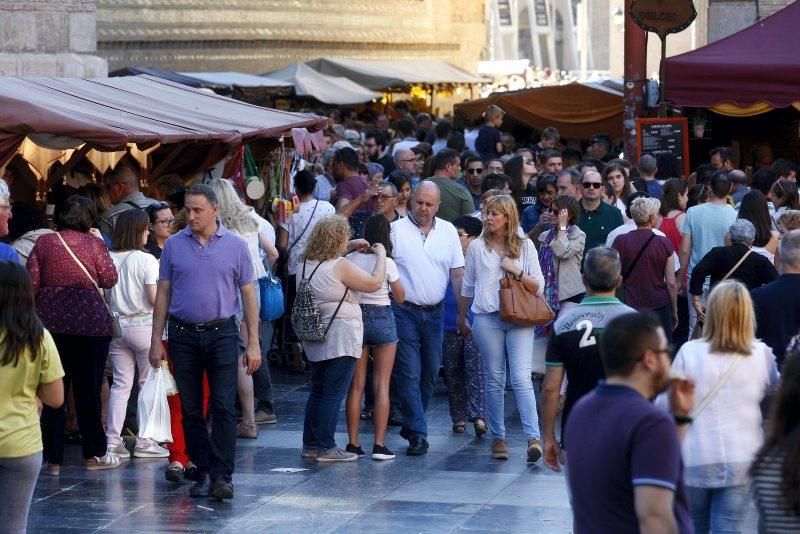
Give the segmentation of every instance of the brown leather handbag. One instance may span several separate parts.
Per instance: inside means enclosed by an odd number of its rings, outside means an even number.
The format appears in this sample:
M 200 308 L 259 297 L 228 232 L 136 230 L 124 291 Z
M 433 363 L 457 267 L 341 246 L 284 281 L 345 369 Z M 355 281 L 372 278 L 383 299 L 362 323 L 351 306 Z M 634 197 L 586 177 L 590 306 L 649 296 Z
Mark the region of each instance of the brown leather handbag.
M 542 297 L 527 290 L 522 282 L 516 280 L 508 274 L 500 280 L 499 300 L 500 304 L 499 316 L 501 320 L 508 323 L 525 326 L 537 326 L 546 324 L 555 318 L 555 314 L 546 301 Z

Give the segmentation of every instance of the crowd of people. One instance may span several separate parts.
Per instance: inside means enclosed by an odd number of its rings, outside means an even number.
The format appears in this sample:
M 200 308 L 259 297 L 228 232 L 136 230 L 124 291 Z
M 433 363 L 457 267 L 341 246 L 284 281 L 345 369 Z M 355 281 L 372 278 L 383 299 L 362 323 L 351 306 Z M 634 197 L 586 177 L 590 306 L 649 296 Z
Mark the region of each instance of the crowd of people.
M 175 484 L 191 479 L 190 497 L 233 498 L 236 439 L 256 439 L 260 425 L 276 423 L 269 369 L 262 361 L 274 342 L 270 323 L 262 324 L 260 282 L 274 272 L 284 279 L 286 314 L 276 325 L 289 343 L 277 347 L 297 370 L 310 369 L 301 456 L 319 462 L 354 461 L 367 455 L 361 441 L 361 420 L 374 423 L 373 461 L 394 459 L 385 439 L 391 426 L 399 426 L 409 456 L 425 455 L 430 447 L 426 413 L 443 370 L 454 434 L 488 435 L 486 454 L 493 460 L 510 460 L 516 454 L 506 437 L 506 393 L 509 380 L 527 443 L 520 459 L 566 473 L 577 531 L 738 532 L 752 498 L 769 533 L 800 529 L 800 422 L 797 417 L 800 388 L 800 210 L 794 164 L 780 159 L 751 174 L 735 169 L 731 150 L 719 147 L 689 178 L 647 153 L 634 162 L 616 157 L 609 136 L 596 134 L 581 153 L 549 127 L 528 147 L 501 131 L 504 110 L 489 105 L 480 128 L 458 132 L 448 120 L 396 106 L 401 116 L 393 124 L 384 115 L 365 126 L 351 109 L 332 115 L 324 152 L 310 156 L 291 180 L 300 207 L 283 222 L 249 207 L 231 181 L 215 178 L 155 200 L 139 190 L 139 169 L 126 156 L 100 185 L 90 184 L 58 202 L 51 224 L 35 206 L 15 203 L 4 181 L 0 185 L 0 260 L 0 396 L 8 407 L 0 416 L 0 481 L 20 488 L 0 518 L 13 531 L 22 531 L 37 475 L 60 476 L 68 425 L 65 398 L 76 418 L 85 470 L 115 469 L 132 457 L 166 459 L 165 478 Z M 172 444 L 139 437 L 132 446 L 123 440 L 138 389 L 162 363 L 173 372 L 179 394 L 170 397 Z M 504 320 L 499 292 L 503 279 L 512 279 L 554 313 L 551 321 L 526 324 Z M 343 449 L 334 439 L 341 405 L 345 405 L 348 441 Z

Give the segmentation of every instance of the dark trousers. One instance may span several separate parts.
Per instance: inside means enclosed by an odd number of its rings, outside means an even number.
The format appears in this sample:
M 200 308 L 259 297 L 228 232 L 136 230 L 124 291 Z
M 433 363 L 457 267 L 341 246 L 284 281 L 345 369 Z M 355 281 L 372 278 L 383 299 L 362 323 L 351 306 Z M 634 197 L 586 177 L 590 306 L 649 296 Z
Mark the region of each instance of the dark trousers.
M 667 304 L 667 305 L 659 308 L 653 309 L 652 308 L 652 312 L 656 314 L 660 320 L 665 333 L 666 338 L 671 344 L 672 340 L 672 335 L 673 331 L 672 326 L 672 311 L 671 304 Z
M 52 334 L 53 339 L 58 350 L 65 373 L 64 380 L 66 387 L 72 386 L 78 425 L 80 433 L 83 458 L 103 457 L 106 453 L 107 443 L 101 420 L 101 401 L 100 396 L 108 350 L 111 338 L 62 334 Z M 63 464 L 64 448 L 65 408 L 62 404 L 60 408 L 43 407 L 41 419 L 45 461 L 54 464 Z
M 175 379 L 181 396 L 182 420 L 188 455 L 201 472 L 208 472 L 214 478 L 223 478 L 230 481 L 234 468 L 236 440 L 236 425 L 235 402 L 237 393 L 238 331 L 235 320 L 231 318 L 227 323 L 213 329 L 197 332 L 170 322 L 168 338 L 169 351 L 172 359 Z M 205 371 L 208 379 L 210 412 L 212 416 L 212 431 L 209 437 L 203 410 L 203 375 Z
M 334 436 L 341 406 L 346 396 L 353 376 L 356 359 L 348 356 L 344 356 L 319 362 L 310 362 L 312 388 L 307 401 L 304 422 L 303 441 L 304 447 L 316 448 L 320 450 L 326 450 L 336 446 Z
M 260 324 L 260 335 L 262 354 L 262 366 L 252 375 L 256 410 L 261 409 L 268 413 L 274 413 L 273 398 L 273 391 L 270 372 L 268 362 L 268 355 L 271 348 L 274 329 L 272 322 L 262 321 Z

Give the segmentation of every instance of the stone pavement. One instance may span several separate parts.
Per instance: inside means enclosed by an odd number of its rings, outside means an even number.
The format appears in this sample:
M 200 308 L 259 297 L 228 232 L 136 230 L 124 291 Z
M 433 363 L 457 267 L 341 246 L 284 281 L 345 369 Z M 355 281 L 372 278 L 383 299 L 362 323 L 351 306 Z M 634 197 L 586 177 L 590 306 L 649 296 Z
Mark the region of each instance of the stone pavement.
M 413 533 L 482 532 L 559 533 L 571 532 L 571 518 L 564 477 L 541 466 L 529 466 L 525 461 L 525 441 L 511 391 L 505 396 L 511 456 L 507 462 L 490 459 L 488 439 L 452 433 L 445 395 L 436 395 L 430 413 L 430 453 L 422 457 L 405 457 L 404 442 L 393 428 L 386 445 L 398 454 L 396 460 L 377 462 L 365 457 L 355 462 L 327 465 L 300 458 L 303 412 L 308 389 L 303 376 L 274 374 L 278 424 L 263 427 L 257 440 L 238 440 L 234 500 L 225 502 L 188 498 L 188 485 L 171 485 L 162 477 L 166 461 L 133 459 L 117 470 L 86 473 L 80 466 L 80 449 L 75 445 L 68 446 L 66 463 L 59 478 L 40 475 L 31 509 L 28 532 L 236 532 L 322 533 L 326 532 Z M 371 423 L 362 424 L 362 447 L 371 452 Z M 343 411 L 336 440 L 342 448 L 347 443 Z

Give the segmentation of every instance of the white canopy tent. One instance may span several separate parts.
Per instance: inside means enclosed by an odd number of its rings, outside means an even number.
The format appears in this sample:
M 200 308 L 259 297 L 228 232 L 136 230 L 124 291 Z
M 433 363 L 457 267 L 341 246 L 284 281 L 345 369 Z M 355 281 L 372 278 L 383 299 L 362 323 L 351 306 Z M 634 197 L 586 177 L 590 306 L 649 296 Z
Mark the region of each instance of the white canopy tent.
M 380 93 L 372 91 L 344 77 L 340 77 L 323 74 L 302 63 L 297 62 L 279 70 L 266 73 L 262 76 L 270 79 L 283 81 L 294 86 L 296 96 L 308 96 L 327 104 L 338 105 L 347 105 L 367 102 L 382 97 Z

